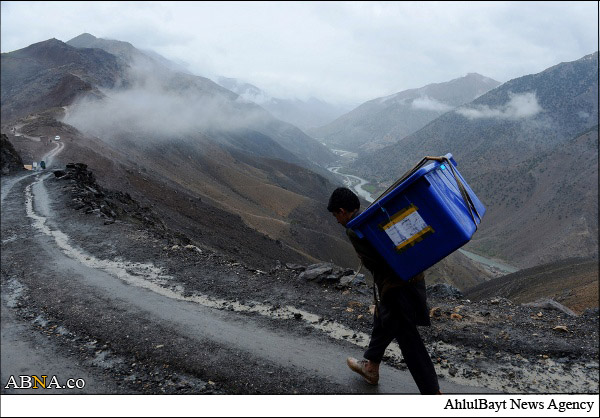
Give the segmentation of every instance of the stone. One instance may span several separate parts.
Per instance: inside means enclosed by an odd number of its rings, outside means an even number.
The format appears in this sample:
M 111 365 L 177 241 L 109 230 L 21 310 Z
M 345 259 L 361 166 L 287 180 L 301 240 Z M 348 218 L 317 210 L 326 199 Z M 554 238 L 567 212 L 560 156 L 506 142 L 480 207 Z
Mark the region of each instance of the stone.
M 497 304 L 512 305 L 512 302 L 509 300 L 505 298 L 501 297 L 493 297 L 489 302 L 496 305 Z
M 567 327 L 563 325 L 558 325 L 560 326 L 556 326 L 552 329 L 556 331 L 569 332 L 568 328 Z
M 285 265 L 287 269 L 293 270 L 296 271 L 303 271 L 307 268 L 306 267 L 298 264 L 288 263 L 285 264 Z
M 570 316 L 577 316 L 577 314 L 567 307 L 559 303 L 552 299 L 548 298 L 542 298 L 532 302 L 528 303 L 524 303 L 523 306 L 530 306 L 530 307 L 546 309 L 550 310 L 554 310 L 565 313 Z
M 434 307 L 430 309 L 429 316 L 432 317 L 437 317 L 441 316 L 441 308 L 439 307 Z
M 329 263 L 321 263 L 319 264 L 314 264 L 307 267 L 306 270 L 299 275 L 299 278 L 309 281 L 314 280 L 320 276 L 327 275 L 333 271 L 333 265 Z
M 366 282 L 365 275 L 361 274 L 357 274 L 353 280 L 352 280 L 351 284 L 354 286 L 362 285 L 366 285 Z
M 352 284 L 354 277 L 354 275 L 347 275 L 349 276 L 344 276 L 341 278 L 340 279 L 339 284 L 343 286 L 348 286 Z
M 436 297 L 441 298 L 446 298 L 463 299 L 464 297 L 460 290 L 448 284 L 444 283 L 440 283 L 432 285 L 426 287 L 426 291 L 428 296 Z

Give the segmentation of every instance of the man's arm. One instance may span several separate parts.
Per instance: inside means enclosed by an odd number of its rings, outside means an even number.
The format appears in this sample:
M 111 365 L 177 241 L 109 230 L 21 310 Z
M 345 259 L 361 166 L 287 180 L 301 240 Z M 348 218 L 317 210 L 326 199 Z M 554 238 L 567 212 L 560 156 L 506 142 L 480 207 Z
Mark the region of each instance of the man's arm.
M 346 232 L 353 246 L 364 266 L 375 275 L 375 271 L 381 271 L 385 269 L 389 269 L 388 265 L 385 260 L 368 241 L 369 240 L 359 238 L 352 229 L 347 229 Z

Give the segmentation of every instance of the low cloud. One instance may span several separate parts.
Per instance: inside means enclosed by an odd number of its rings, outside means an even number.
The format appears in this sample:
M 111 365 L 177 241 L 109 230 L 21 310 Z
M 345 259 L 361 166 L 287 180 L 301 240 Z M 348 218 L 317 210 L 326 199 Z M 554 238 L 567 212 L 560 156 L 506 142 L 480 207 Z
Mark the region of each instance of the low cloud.
M 63 121 L 86 133 L 105 139 L 114 139 L 126 134 L 133 134 L 156 140 L 167 139 L 197 134 L 209 130 L 231 131 L 259 126 L 266 116 L 266 112 L 256 105 L 237 100 L 207 82 L 197 81 L 191 78 L 170 78 L 152 71 L 154 69 L 134 66 L 128 74 L 129 80 L 133 80 L 131 87 L 126 89 L 103 90 L 103 99 L 86 97 L 76 102 L 69 109 Z
M 490 118 L 499 119 L 510 119 L 515 120 L 519 119 L 530 118 L 543 111 L 537 100 L 535 92 L 526 92 L 528 93 L 517 94 L 509 93 L 509 100 L 505 105 L 496 107 L 490 107 L 486 105 L 480 105 L 476 107 L 462 107 L 456 110 L 457 113 L 471 120 L 476 119 Z
M 412 102 L 411 106 L 416 109 L 428 110 L 432 111 L 441 112 L 446 112 L 452 109 L 453 107 L 441 102 L 427 96 L 423 96 L 416 99 Z

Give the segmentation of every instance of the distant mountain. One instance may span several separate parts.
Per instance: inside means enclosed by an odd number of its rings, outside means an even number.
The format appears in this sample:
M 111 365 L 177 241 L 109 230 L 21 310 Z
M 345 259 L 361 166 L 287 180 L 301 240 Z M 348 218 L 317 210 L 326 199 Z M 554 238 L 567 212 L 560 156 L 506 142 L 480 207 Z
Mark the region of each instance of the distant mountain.
M 123 79 L 128 65 L 116 56 L 99 49 L 76 49 L 54 38 L 46 41 L 37 43 L 16 51 L 1 54 L 1 108 L 3 121 L 25 116 L 29 113 L 49 108 L 68 105 L 83 95 L 101 96 L 99 88 L 115 88 Z
M 134 62 L 143 63 L 157 67 L 164 67 L 170 70 L 190 74 L 185 68 L 165 58 L 159 54 L 153 51 L 143 51 L 136 48 L 128 42 L 123 41 L 98 38 L 88 33 L 84 33 L 66 42 L 67 44 L 76 48 L 98 48 L 106 51 L 120 58 L 129 63 Z
M 398 178 L 425 155 L 441 155 L 452 152 L 461 172 L 489 210 L 471 245 L 480 252 L 526 267 L 557 259 L 597 254 L 598 176 L 598 51 L 573 62 L 559 64 L 539 73 L 511 80 L 471 102 L 441 116 L 417 132 L 383 149 L 361 157 L 353 164 L 352 169 L 366 178 L 380 182 L 382 187 Z
M 280 262 L 303 262 L 332 261 L 344 266 L 358 266 L 357 259 L 339 226 L 324 207 L 331 191 L 337 186 L 329 180 L 333 175 L 316 164 L 326 164 L 337 157 L 293 125 L 278 120 L 260 106 L 243 100 L 236 94 L 205 78 L 171 70 L 158 60 L 147 58 L 128 43 L 95 39 L 86 35 L 71 42 L 78 45 L 93 41 L 94 47 L 75 47 L 54 39 L 17 51 L 2 55 L 2 128 L 8 132 L 15 126 L 33 136 L 60 136 L 65 148 L 57 158 L 57 163 L 82 162 L 92 169 L 102 185 L 128 193 L 163 216 L 169 226 L 234 258 L 267 269 Z M 14 141 L 20 152 L 27 149 L 34 156 L 42 155 L 42 142 Z M 66 96 L 53 86 L 62 80 Z
M 279 158 L 285 158 L 292 154 L 296 157 L 287 160 L 329 175 L 328 171 L 321 168 L 337 158 L 333 153 L 292 125 L 278 120 L 258 105 L 239 100 L 239 96 L 206 78 L 171 70 L 162 62 L 146 55 L 127 42 L 99 39 L 86 33 L 69 41 L 73 46 L 54 39 L 2 55 L 2 120 L 5 121 L 47 108 L 71 105 L 68 116 L 72 123 L 84 122 L 89 133 L 97 135 L 115 134 L 121 127 L 125 131 L 152 127 L 152 135 L 170 134 L 175 131 L 203 131 L 212 135 L 216 141 L 240 131 L 255 131 L 270 138 L 286 150 Z M 102 112 L 105 118 L 95 117 Z M 92 96 L 93 100 L 80 100 Z M 111 97 L 107 100 L 102 99 L 107 95 Z
M 430 84 L 420 88 L 407 90 L 388 96 L 371 100 L 324 126 L 308 131 L 312 136 L 333 147 L 358 152 L 377 149 L 394 142 L 416 131 L 443 114 L 461 105 L 467 103 L 498 86 L 499 82 L 475 73 L 470 73 L 466 76 L 443 83 Z
M 271 96 L 259 88 L 253 85 L 233 78 L 219 77 L 216 82 L 226 88 L 238 94 L 246 100 L 256 103 L 269 111 L 272 115 L 281 120 L 292 124 L 308 132 L 312 129 L 330 122 L 349 110 L 349 106 L 334 105 L 315 98 L 311 98 L 305 101 L 297 99 L 286 99 L 276 98 Z

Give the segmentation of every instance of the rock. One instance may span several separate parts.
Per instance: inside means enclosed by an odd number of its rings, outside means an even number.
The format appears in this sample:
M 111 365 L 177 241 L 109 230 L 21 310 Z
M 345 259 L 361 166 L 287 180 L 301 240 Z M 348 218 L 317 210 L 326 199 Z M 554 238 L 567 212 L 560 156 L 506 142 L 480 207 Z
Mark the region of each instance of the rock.
M 299 278 L 305 280 L 310 281 L 314 280 L 320 276 L 324 276 L 327 275 L 333 271 L 333 264 L 329 263 L 320 263 L 318 264 L 314 264 L 307 267 L 306 270 L 299 275 Z
M 298 264 L 286 263 L 285 265 L 288 269 L 296 271 L 303 271 L 307 268 L 306 267 Z
M 198 247 L 194 245 L 189 244 L 184 247 L 184 248 L 190 250 L 195 251 L 199 253 L 202 253 L 202 250 L 198 248 Z
M 339 282 L 341 286 L 350 286 L 354 278 L 354 275 L 349 275 L 347 276 L 343 276 L 342 279 L 341 277 Z
M 499 304 L 512 305 L 512 302 L 509 300 L 505 298 L 501 297 L 495 297 L 490 300 L 489 303 L 494 304 Z
M 353 280 L 351 284 L 354 286 L 362 285 L 366 285 L 366 281 L 365 276 L 364 274 L 357 274 Z
M 463 299 L 464 297 L 460 290 L 448 284 L 444 283 L 440 283 L 428 286 L 427 285 L 426 291 L 428 296 L 440 298 L 446 298 Z
M 556 331 L 569 332 L 568 328 L 567 327 L 563 325 L 558 325 L 560 326 L 556 326 L 552 329 Z
M 546 309 L 559 311 L 564 313 L 570 316 L 577 316 L 577 314 L 567 307 L 559 303 L 552 299 L 546 298 L 542 298 L 532 302 L 528 303 L 524 303 L 523 306 L 530 306 L 530 307 Z
M 429 316 L 432 317 L 437 317 L 441 316 L 441 308 L 439 307 L 434 307 L 433 309 L 432 307 L 429 313 Z

